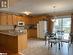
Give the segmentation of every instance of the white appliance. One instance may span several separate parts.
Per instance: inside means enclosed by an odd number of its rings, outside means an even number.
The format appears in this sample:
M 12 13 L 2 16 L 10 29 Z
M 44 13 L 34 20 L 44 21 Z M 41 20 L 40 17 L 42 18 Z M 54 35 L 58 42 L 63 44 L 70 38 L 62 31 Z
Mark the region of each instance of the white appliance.
M 24 22 L 22 21 L 18 21 L 18 25 L 16 26 L 24 26 Z
M 47 31 L 47 21 L 39 21 L 39 23 L 37 25 L 37 38 L 44 38 L 45 34 Z
M 25 26 L 23 21 L 18 21 L 16 28 L 15 26 L 15 31 L 19 32 L 23 32 L 24 30 L 24 26 Z

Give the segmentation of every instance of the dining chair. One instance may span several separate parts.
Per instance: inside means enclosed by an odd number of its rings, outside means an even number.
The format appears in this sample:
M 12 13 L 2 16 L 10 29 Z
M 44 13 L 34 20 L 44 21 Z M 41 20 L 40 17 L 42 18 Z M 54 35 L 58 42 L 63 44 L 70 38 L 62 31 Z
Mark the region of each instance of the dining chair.
M 51 39 L 50 38 L 56 37 L 56 34 L 55 33 L 51 33 L 47 32 L 45 36 L 45 46 L 47 42 L 47 40 Z M 48 40 L 48 44 L 49 44 L 49 42 Z

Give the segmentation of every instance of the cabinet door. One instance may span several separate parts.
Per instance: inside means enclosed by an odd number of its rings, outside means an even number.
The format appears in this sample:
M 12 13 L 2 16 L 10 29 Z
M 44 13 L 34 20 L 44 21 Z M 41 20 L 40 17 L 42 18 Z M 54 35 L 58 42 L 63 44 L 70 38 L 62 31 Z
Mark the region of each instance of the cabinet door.
M 17 20 L 16 15 L 13 15 L 13 25 L 16 25 L 17 24 Z
M 7 25 L 7 14 L 2 13 L 1 16 L 1 25 Z
M 8 15 L 8 25 L 13 25 L 13 19 L 12 15 Z
M 18 21 L 22 20 L 23 22 L 23 17 L 19 16 L 13 15 L 13 23 L 15 26 L 18 22 Z
M 18 22 L 19 21 L 23 21 L 23 17 L 21 16 L 16 16 Z
M 0 18 L 0 26 L 1 24 L 1 16 Z
M 0 14 L 0 26 L 1 24 L 1 12 Z

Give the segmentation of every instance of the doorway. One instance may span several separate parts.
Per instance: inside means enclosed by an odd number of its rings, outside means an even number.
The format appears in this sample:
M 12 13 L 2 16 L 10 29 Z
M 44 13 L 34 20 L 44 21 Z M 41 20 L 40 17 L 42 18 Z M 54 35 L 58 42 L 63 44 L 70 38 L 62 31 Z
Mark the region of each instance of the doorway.
M 63 39 L 67 39 L 68 41 L 69 37 L 69 36 L 71 28 L 71 17 L 58 17 L 54 23 L 53 28 L 53 32 L 55 32 L 57 36 L 58 37 L 62 37 Z

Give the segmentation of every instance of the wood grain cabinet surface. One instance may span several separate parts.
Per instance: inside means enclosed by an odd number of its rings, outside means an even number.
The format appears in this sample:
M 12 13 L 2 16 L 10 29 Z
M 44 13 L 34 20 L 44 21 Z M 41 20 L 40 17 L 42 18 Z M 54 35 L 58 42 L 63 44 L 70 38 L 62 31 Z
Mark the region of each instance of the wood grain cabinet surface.
M 19 22 L 18 21 L 22 20 L 23 22 L 23 17 L 19 16 L 13 15 L 13 25 L 15 25 Z
M 2 13 L 0 13 L 0 25 L 17 25 L 18 21 L 22 20 L 23 22 L 23 16 L 16 15 L 12 14 Z
M 13 25 L 13 19 L 12 15 L 8 15 L 7 21 L 7 25 Z
M 18 53 L 16 52 L 20 52 L 28 47 L 27 38 L 27 30 L 24 30 L 25 34 L 21 34 L 15 35 L 17 36 L 7 34 L 1 33 L 0 34 L 0 45 L 4 46 L 5 47 L 11 51 L 14 52 Z
M 7 14 L 3 14 L 2 12 L 1 17 L 0 21 L 1 19 L 1 25 L 7 25 Z

